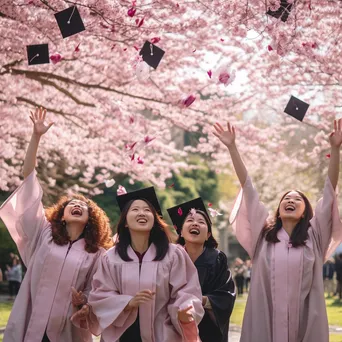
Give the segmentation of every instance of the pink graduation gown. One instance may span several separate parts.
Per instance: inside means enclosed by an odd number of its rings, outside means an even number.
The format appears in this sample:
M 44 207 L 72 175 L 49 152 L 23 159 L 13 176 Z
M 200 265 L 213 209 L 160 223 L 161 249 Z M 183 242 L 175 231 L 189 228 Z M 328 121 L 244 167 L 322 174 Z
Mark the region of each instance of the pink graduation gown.
M 95 272 L 99 255 L 103 253 L 103 249 L 96 253 L 89 253 L 84 250 L 85 242 L 83 238 L 70 245 L 59 246 L 52 241 L 51 227 L 45 216 L 42 204 L 42 190 L 36 177 L 36 173 L 34 170 L 24 181 L 21 185 L 0 208 L 0 215 L 17 246 L 22 259 L 27 268 L 27 272 L 21 285 L 19 293 L 15 301 L 4 335 L 4 342 L 40 342 L 46 329 L 50 342 L 75 342 L 92 341 L 92 337 L 89 331 L 77 328 L 71 323 L 70 318 L 73 312 L 73 307 L 71 303 L 71 286 L 86 293 L 90 292 L 92 277 Z
M 115 247 L 109 250 L 102 258 L 94 278 L 89 298 L 89 302 L 95 315 L 91 315 L 90 328 L 93 333 L 98 335 L 102 332 L 102 341 L 107 342 L 119 341 L 120 336 L 137 319 L 138 309 L 126 312 L 123 311 L 130 300 L 141 290 L 148 289 L 156 292 L 152 300 L 139 306 L 139 314 L 141 338 L 143 342 L 177 342 L 188 341 L 194 342 L 199 341 L 197 326 L 204 314 L 204 310 L 202 306 L 202 295 L 196 268 L 187 254 L 183 247 L 171 244 L 169 246 L 169 250 L 164 259 L 160 261 L 153 261 L 156 254 L 156 249 L 153 243 L 147 251 L 142 261 L 141 270 L 139 270 L 139 259 L 131 247 L 128 248 L 128 255 L 134 261 L 124 262 L 115 251 Z M 184 325 L 179 323 L 177 315 L 179 308 L 185 308 L 189 305 L 193 305 L 194 322 Z
M 279 243 L 268 243 L 260 234 L 266 223 L 268 211 L 260 200 L 249 176 L 239 195 L 232 212 L 236 234 L 238 240 L 248 253 L 253 262 L 251 285 L 245 312 L 240 342 L 328 342 L 329 336 L 322 275 L 322 269 L 325 258 L 329 256 L 342 240 L 342 224 L 340 220 L 337 205 L 336 195 L 328 177 L 326 181 L 322 198 L 317 204 L 308 233 L 309 237 L 305 246 L 293 248 L 289 243 L 289 237 L 283 228 L 278 233 Z

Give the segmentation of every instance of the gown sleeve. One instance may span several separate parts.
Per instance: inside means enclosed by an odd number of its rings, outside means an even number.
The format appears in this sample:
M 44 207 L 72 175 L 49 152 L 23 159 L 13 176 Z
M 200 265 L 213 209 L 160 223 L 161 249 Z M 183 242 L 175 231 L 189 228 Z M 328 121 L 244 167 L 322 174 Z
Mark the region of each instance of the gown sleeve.
M 36 171 L 34 170 L 12 194 L 3 204 L 0 208 L 0 216 L 7 228 L 19 251 L 21 257 L 26 267 L 29 265 L 30 260 L 36 249 L 40 237 L 43 230 L 49 227 L 50 225 L 46 218 L 42 202 L 43 191 L 36 176 Z
M 339 214 L 337 198 L 329 177 L 327 177 L 323 192 L 323 197 L 318 201 L 313 218 L 311 219 L 310 223 L 319 247 L 323 259 L 327 260 L 342 241 L 342 225 Z
M 112 266 L 109 261 L 107 254 L 104 254 L 100 259 L 98 268 L 93 278 L 92 287 L 88 298 L 88 302 L 91 308 L 91 312 L 87 319 L 89 328 L 94 335 L 98 335 L 106 329 L 105 335 L 112 336 L 113 341 L 124 332 L 136 319 L 138 310 L 136 309 L 124 312 L 124 309 L 128 303 L 133 298 L 132 296 L 120 294 L 119 283 L 119 279 L 115 279 L 115 274 L 111 272 Z M 74 323 L 77 327 L 80 322 L 75 321 Z
M 233 309 L 236 297 L 235 290 L 235 286 L 232 278 L 231 273 L 228 267 L 228 263 L 227 258 L 223 252 L 220 252 L 217 258 L 214 272 L 215 276 L 213 280 L 213 284 L 212 286 L 213 290 L 208 293 L 203 293 L 204 296 L 207 296 L 209 301 L 210 301 L 211 309 L 215 317 L 217 326 L 219 327 L 222 334 L 224 335 L 227 326 Z
M 178 245 L 173 257 L 170 274 L 170 284 L 171 288 L 170 301 L 168 306 L 168 310 L 172 323 L 177 331 L 183 336 L 184 341 L 193 342 L 200 341 L 198 335 L 198 328 L 197 326 L 201 320 L 204 314 L 204 310 L 202 306 L 202 296 L 201 289 L 196 268 L 184 249 L 184 248 Z M 194 320 L 190 323 L 185 324 L 180 322 L 178 319 L 178 311 L 191 305 L 193 307 L 192 312 Z
M 268 211 L 264 205 L 259 199 L 259 196 L 251 181 L 250 177 L 248 176 L 244 185 L 240 191 L 233 207 L 230 218 L 230 222 L 233 226 L 233 230 L 235 231 L 237 240 L 247 252 L 252 260 L 254 256 L 258 240 L 267 220 L 268 215 Z

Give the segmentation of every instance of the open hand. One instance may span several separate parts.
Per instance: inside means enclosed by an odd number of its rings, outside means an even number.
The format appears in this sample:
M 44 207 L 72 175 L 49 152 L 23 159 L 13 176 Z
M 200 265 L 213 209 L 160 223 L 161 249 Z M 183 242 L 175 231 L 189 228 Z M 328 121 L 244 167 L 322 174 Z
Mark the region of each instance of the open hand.
M 235 141 L 235 130 L 234 126 L 229 123 L 231 122 L 227 122 L 227 130 L 223 130 L 225 129 L 218 123 L 217 122 L 214 126 L 215 131 L 213 131 L 213 134 L 220 139 L 221 142 L 228 147 L 234 145 Z
M 44 122 L 46 117 L 46 109 L 43 109 L 41 106 L 40 108 L 36 108 L 35 113 L 31 112 L 30 118 L 34 125 L 34 134 L 40 136 L 46 133 L 53 124 L 54 123 L 52 123 L 47 124 Z
M 340 120 L 334 120 L 334 129 L 329 136 L 329 139 L 331 147 L 333 147 L 340 148 L 340 147 L 342 143 L 342 119 L 338 119 Z
M 191 312 L 189 311 L 194 307 L 190 305 L 187 308 L 179 310 L 178 313 L 178 320 L 182 322 L 183 323 L 189 323 L 194 320 L 194 319 Z
M 82 291 L 79 291 L 79 292 L 73 287 L 71 288 L 72 292 L 72 303 L 74 306 L 78 306 L 83 305 L 87 303 L 87 299 L 85 295 L 84 295 Z
M 147 302 L 152 299 L 155 293 L 149 290 L 143 290 L 139 292 L 130 300 L 130 301 L 127 306 L 129 310 L 130 309 L 138 308 L 139 305 Z

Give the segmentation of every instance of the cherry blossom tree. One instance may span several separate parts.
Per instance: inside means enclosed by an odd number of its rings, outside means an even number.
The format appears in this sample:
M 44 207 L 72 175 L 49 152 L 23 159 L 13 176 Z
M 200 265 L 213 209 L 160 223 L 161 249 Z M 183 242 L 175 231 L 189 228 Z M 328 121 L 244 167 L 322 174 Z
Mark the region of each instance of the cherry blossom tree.
M 318 167 L 325 168 L 328 153 L 327 135 L 342 106 L 342 74 L 340 37 L 342 32 L 341 1 L 257 0 L 147 1 L 84 0 L 80 1 L 44 0 L 0 0 L 0 100 L 1 104 L 0 147 L 0 190 L 10 191 L 20 183 L 22 161 L 32 128 L 28 116 L 35 106 L 44 106 L 48 112 L 48 119 L 56 123 L 41 143 L 38 170 L 47 193 L 56 194 L 68 189 L 95 194 L 101 192 L 105 180 L 114 178 L 117 184 L 127 175 L 134 180 L 148 181 L 159 187 L 165 186 L 165 180 L 183 168 L 191 169 L 191 154 L 200 154 L 204 162 L 218 172 L 231 172 L 228 155 L 211 134 L 212 126 L 216 121 L 223 123 L 228 118 L 236 124 L 239 134 L 238 143 L 259 189 L 269 202 L 285 187 L 302 187 L 315 197 L 322 182 L 322 173 Z M 82 33 L 63 39 L 53 14 L 74 5 L 78 8 L 86 28 Z M 139 51 L 147 39 L 166 51 L 158 69 L 147 68 L 139 59 Z M 291 94 L 311 104 L 303 124 L 287 117 L 283 110 Z M 26 45 L 48 43 L 51 63 L 32 66 L 27 64 Z M 184 147 L 174 138 L 179 131 L 189 132 L 198 138 L 197 143 Z M 289 14 L 285 22 L 266 13 L 282 9 Z

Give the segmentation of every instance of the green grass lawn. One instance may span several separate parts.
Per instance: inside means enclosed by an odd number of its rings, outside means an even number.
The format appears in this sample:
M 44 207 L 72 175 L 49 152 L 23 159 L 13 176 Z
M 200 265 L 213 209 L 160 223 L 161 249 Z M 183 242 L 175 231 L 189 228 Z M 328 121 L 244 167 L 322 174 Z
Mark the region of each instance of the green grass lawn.
M 333 299 L 326 299 L 328 319 L 330 325 L 342 326 L 342 303 Z M 246 297 L 239 297 L 236 301 L 231 317 L 230 322 L 237 325 L 242 326 L 243 316 L 245 308 L 246 302 Z M 330 334 L 329 342 L 342 342 L 342 334 Z
M 11 310 L 13 303 L 11 302 L 7 302 L 9 303 L 0 303 L 0 327 L 2 327 L 6 326 Z

